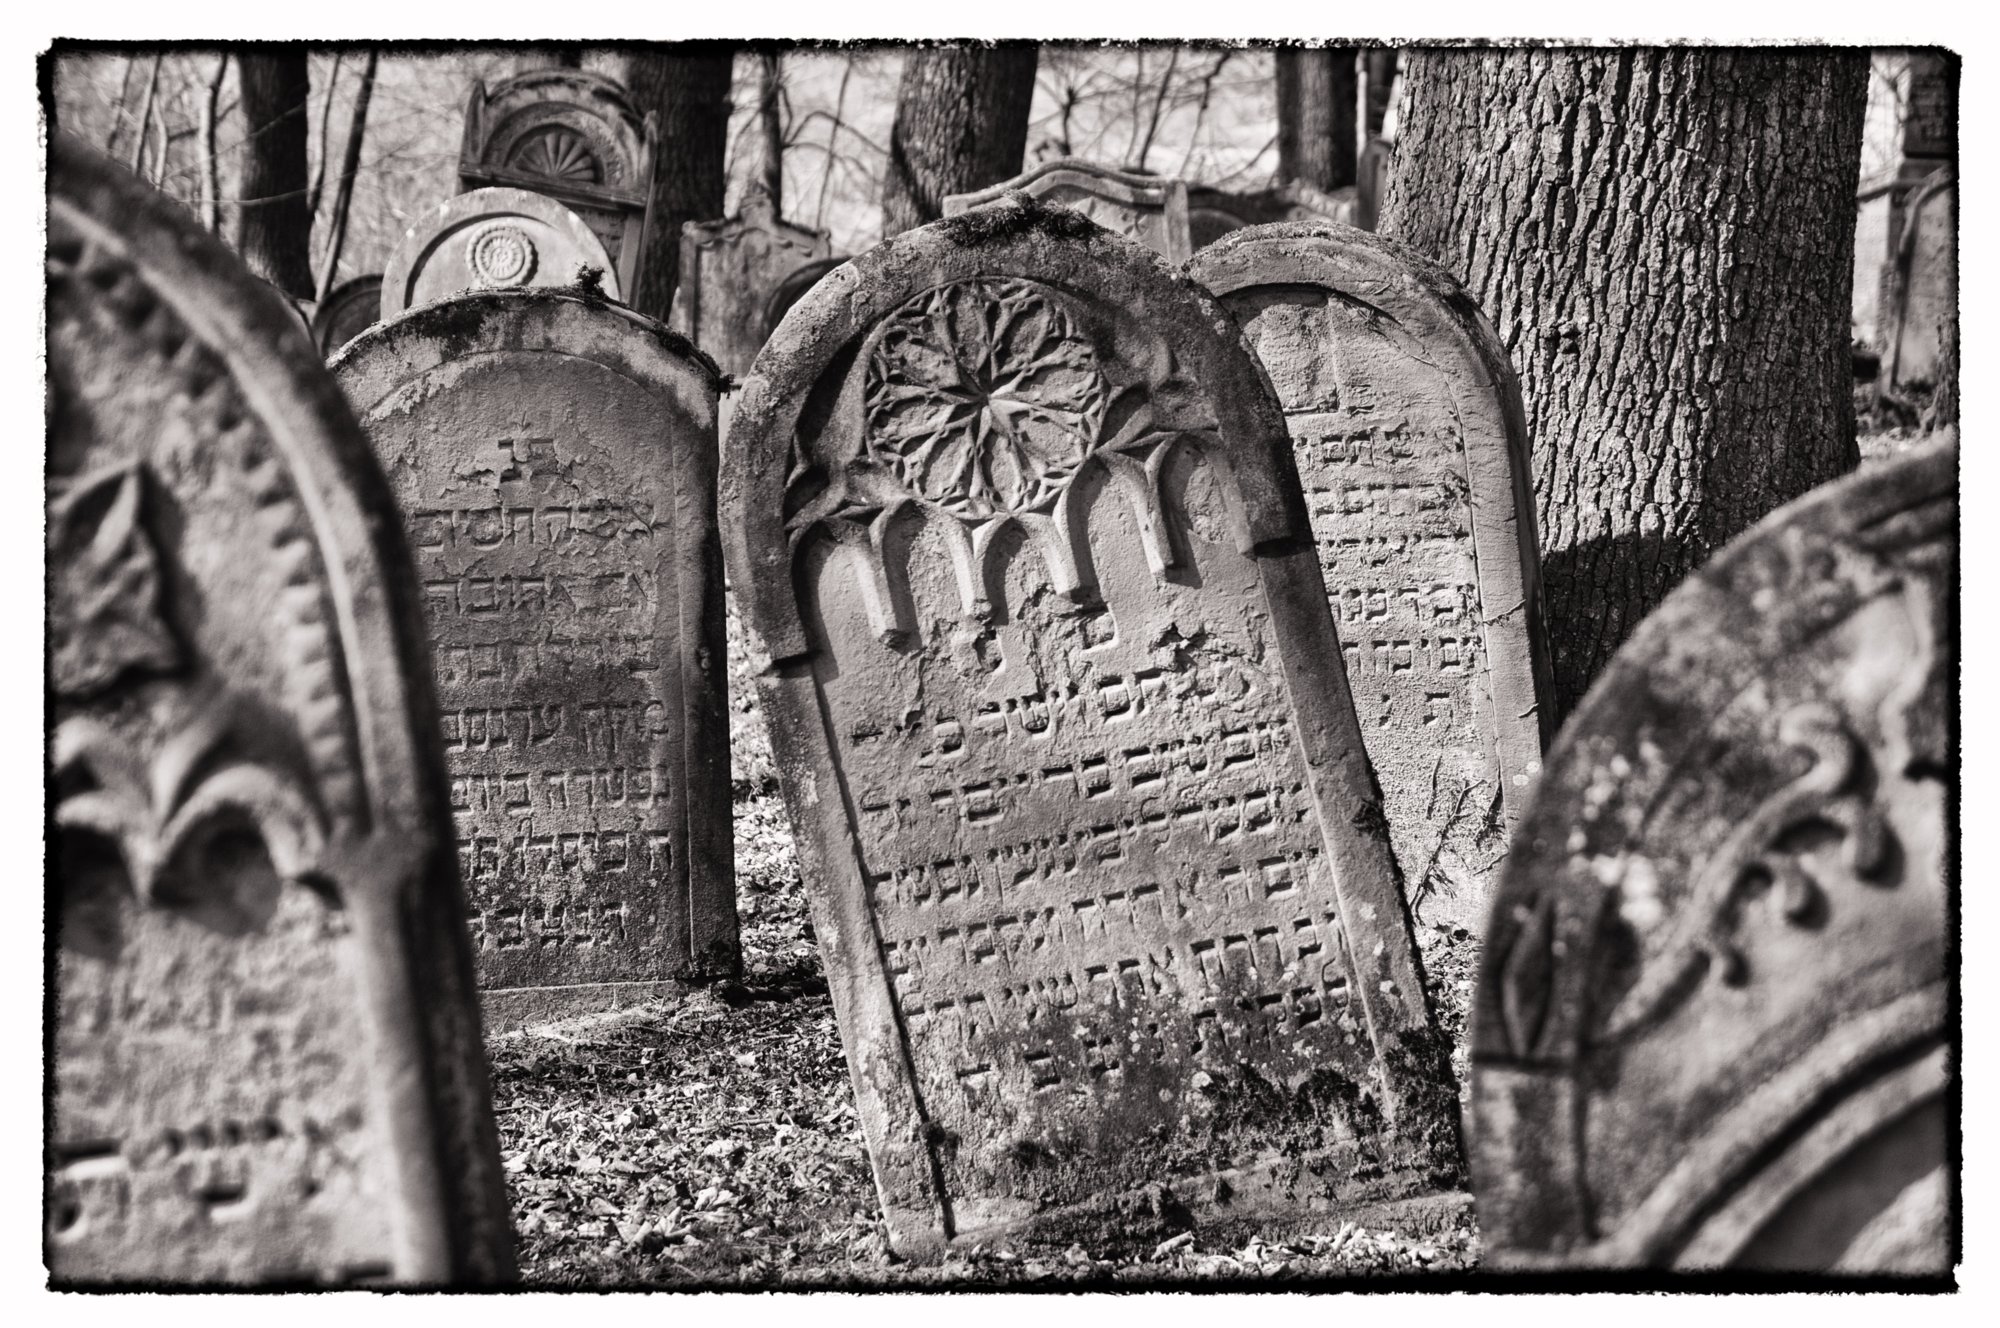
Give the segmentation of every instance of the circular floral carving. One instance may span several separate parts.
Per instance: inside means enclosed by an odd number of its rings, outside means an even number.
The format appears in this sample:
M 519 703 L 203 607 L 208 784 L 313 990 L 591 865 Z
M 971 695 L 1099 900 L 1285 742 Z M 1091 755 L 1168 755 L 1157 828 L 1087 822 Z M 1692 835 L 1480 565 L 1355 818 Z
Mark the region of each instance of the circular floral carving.
M 939 287 L 910 300 L 889 316 L 869 364 L 864 396 L 869 454 L 921 496 L 967 519 L 1049 508 L 1097 444 L 1110 391 L 1089 338 L 1061 299 L 1045 288 L 1023 280 L 983 278 Z
M 493 223 L 480 228 L 471 238 L 467 247 L 468 263 L 473 277 L 482 287 L 524 287 L 534 275 L 538 258 L 537 250 L 527 233 L 518 226 L 505 223 Z

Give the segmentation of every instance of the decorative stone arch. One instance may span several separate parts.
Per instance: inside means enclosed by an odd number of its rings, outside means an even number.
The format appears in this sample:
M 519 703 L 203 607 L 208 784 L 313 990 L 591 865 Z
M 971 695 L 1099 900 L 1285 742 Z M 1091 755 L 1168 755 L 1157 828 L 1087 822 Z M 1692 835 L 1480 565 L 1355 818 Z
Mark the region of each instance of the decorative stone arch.
M 1191 253 L 1188 190 L 1184 181 L 1113 169 L 1081 159 L 1059 158 L 1040 164 L 1012 179 L 975 192 L 948 196 L 942 200 L 942 215 L 949 217 L 998 201 L 1011 191 L 1019 190 L 1048 204 L 1058 204 L 1081 212 L 1106 229 L 1154 249 L 1176 264 L 1187 260 Z
M 1946 1275 L 1953 1257 L 1951 1128 L 1959 1113 L 1952 1056 L 1958 786 L 1958 452 L 1941 440 L 1812 491 L 1751 527 L 1672 593 L 1634 631 L 1567 722 L 1515 837 L 1482 951 L 1472 1023 L 1473 1166 L 1483 1243 L 1494 1266 L 1511 1269 L 1654 1269 Z
M 464 190 L 503 185 L 548 194 L 578 214 L 615 257 L 619 281 L 624 290 L 636 289 L 657 148 L 657 123 L 651 112 L 641 118 L 621 84 L 603 75 L 574 68 L 532 69 L 489 88 L 476 81 L 468 102 L 459 175 Z
M 181 207 L 74 140 L 51 139 L 48 249 L 50 718 L 53 893 L 48 1267 L 58 1284 L 481 1283 L 511 1278 L 513 1256 L 416 580 L 381 470 L 291 309 Z
M 1159 257 L 1067 210 L 1020 195 L 898 236 L 826 274 L 792 309 L 744 383 L 724 454 L 722 509 L 727 552 L 892 1240 L 913 1255 L 1000 1236 L 1075 1233 L 1143 1207 L 1209 1221 L 1435 1201 L 1435 1185 L 1457 1172 L 1455 1097 L 1437 1047 L 1276 400 L 1228 313 Z M 1380 1184 L 1347 1185 L 1345 1168 L 1274 1162 L 1251 1139 L 1258 1110 L 1215 1124 L 1203 1086 L 1221 1092 L 1323 1093 L 1328 1130 L 1381 1150 Z M 1281 992 L 1221 974 L 1223 936 L 1275 945 L 1282 932 L 1297 984 L 1280 983 L 1276 949 L 1257 962 Z M 1095 941 L 1092 918 L 1124 928 L 1134 935 Z
M 602 272 L 599 289 L 611 299 L 619 299 L 624 289 L 602 242 L 576 214 L 548 196 L 522 189 L 491 186 L 449 199 L 409 229 L 389 259 L 381 284 L 380 318 L 385 321 L 412 307 L 472 291 L 574 285 L 583 266 Z

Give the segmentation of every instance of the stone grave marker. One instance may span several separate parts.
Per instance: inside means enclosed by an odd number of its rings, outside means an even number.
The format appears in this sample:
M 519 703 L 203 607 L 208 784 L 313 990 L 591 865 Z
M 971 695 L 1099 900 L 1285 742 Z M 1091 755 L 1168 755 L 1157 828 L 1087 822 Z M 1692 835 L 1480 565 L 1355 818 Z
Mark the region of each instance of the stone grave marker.
M 311 322 L 312 335 L 323 356 L 329 357 L 378 319 L 381 307 L 382 274 L 370 274 L 350 279 L 334 287 L 315 309 Z
M 476 81 L 468 103 L 459 172 L 462 187 L 469 191 L 495 186 L 518 188 L 551 197 L 579 216 L 613 257 L 619 288 L 637 290 L 657 145 L 657 124 L 651 115 L 640 118 L 623 86 L 606 76 L 578 69 L 548 68 L 529 71 L 488 88 Z
M 748 191 L 739 214 L 726 220 L 685 223 L 681 240 L 680 273 L 670 319 L 672 328 L 699 344 L 732 379 L 745 374 L 769 332 L 766 316 L 771 299 L 792 274 L 829 257 L 828 235 L 781 220 L 767 192 L 755 187 Z
M 766 341 L 791 308 L 814 286 L 830 272 L 849 260 L 847 255 L 834 255 L 813 260 L 794 269 L 774 286 L 764 308 L 763 317 L 763 336 Z
M 1198 252 L 1230 232 L 1249 226 L 1295 221 L 1329 221 L 1350 225 L 1354 219 L 1357 191 L 1351 186 L 1329 192 L 1297 181 L 1258 192 L 1238 193 L 1207 186 L 1189 186 L 1189 217 L 1191 245 Z
M 457 196 L 436 207 L 430 216 L 411 227 L 390 257 L 382 280 L 379 319 L 385 322 L 409 308 L 467 292 L 575 285 L 582 267 L 600 271 L 599 290 L 613 300 L 621 298 L 622 286 L 601 241 L 577 215 L 551 198 L 516 188 L 490 187 Z
M 1046 203 L 1059 204 L 1081 212 L 1102 227 L 1154 249 L 1176 264 L 1186 261 L 1191 252 L 1187 185 L 1180 180 L 1115 170 L 1081 159 L 1059 158 L 1040 164 L 1015 178 L 979 191 L 943 198 L 942 212 L 947 218 L 1002 199 L 1009 191 L 1020 190 Z
M 495 1282 L 512 1276 L 512 1229 L 500 1169 L 414 577 L 400 532 L 381 524 L 391 499 L 352 416 L 285 303 L 177 205 L 67 136 L 51 139 L 47 257 L 47 492 L 51 1017 L 44 1258 L 55 1286 Z
M 1567 723 L 1512 847 L 1482 952 L 1473 1019 L 1474 1174 L 1486 1259 L 1502 1268 L 1747 1269 L 1848 1273 L 1945 1273 L 1951 1262 L 1953 1083 L 1947 975 L 1958 967 L 1949 921 L 1957 842 L 1957 455 L 1950 443 L 1930 445 L 1806 494 L 1728 545 L 1640 625 Z
M 1497 336 L 1460 287 L 1441 269 L 1398 244 L 1346 227 L 1320 223 L 1240 229 L 1196 256 L 1188 273 L 1222 300 L 1246 331 L 1283 403 L 1363 735 L 1378 778 L 1406 888 L 1419 921 L 1480 927 L 1492 885 L 1539 763 L 1546 731 L 1547 654 L 1539 610 L 1539 577 L 1526 430 L 1515 376 Z
M 714 519 L 716 370 L 698 350 L 654 321 L 607 302 L 563 292 L 485 292 L 417 310 L 363 334 L 332 365 L 380 457 L 408 528 L 427 606 L 462 867 L 471 899 L 474 949 L 489 1020 L 500 1027 L 651 1000 L 687 981 L 734 975 L 738 961 L 730 812 L 721 562 Z
M 1022 197 L 901 235 L 830 273 L 796 305 L 745 383 L 726 452 L 722 518 L 742 612 L 892 1240 L 912 1255 L 991 1238 L 1153 1240 L 1185 1221 L 1360 1213 L 1405 1200 L 1426 1204 L 1457 1175 L 1455 1097 L 1435 1039 L 1277 404 L 1228 315 L 1159 259 L 1069 211 Z

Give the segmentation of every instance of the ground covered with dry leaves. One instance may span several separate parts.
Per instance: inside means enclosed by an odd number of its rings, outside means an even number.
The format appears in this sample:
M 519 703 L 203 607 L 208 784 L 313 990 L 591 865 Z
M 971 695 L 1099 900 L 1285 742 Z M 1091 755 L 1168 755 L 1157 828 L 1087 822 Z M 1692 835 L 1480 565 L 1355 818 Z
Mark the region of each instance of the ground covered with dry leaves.
M 516 1222 L 524 1283 L 552 1287 L 1014 1287 L 1289 1281 L 1459 1272 L 1477 1265 L 1477 1236 L 1468 1224 L 1426 1235 L 1344 1225 L 1326 1234 L 1246 1244 L 1183 1233 L 1136 1259 L 1106 1260 L 1077 1245 L 1059 1253 L 981 1247 L 936 1266 L 908 1265 L 889 1252 L 791 841 L 731 613 L 731 675 L 736 858 L 745 961 L 743 984 L 663 1006 L 495 1037 L 490 1045 L 504 1164 Z M 1435 1007 L 1454 1042 L 1461 1042 L 1475 944 L 1465 933 L 1430 929 L 1422 936 Z

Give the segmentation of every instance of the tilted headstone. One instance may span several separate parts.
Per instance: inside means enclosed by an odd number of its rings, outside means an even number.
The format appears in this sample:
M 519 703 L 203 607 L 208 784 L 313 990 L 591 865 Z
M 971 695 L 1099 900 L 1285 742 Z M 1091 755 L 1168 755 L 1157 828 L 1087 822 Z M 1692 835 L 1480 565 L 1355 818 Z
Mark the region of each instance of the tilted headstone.
M 1181 180 L 1120 171 L 1078 159 L 1062 158 L 1043 163 L 1015 178 L 979 191 L 944 197 L 941 211 L 947 218 L 999 200 L 1011 191 L 1022 191 L 1039 200 L 1078 210 L 1106 229 L 1154 249 L 1176 264 L 1186 261 L 1191 252 L 1187 185 Z
M 427 605 L 461 864 L 471 898 L 474 950 L 490 1022 L 502 1027 L 633 1003 L 675 992 L 679 983 L 734 974 L 738 961 L 731 833 L 721 561 L 714 519 L 716 370 L 698 351 L 656 322 L 601 300 L 554 292 L 488 292 L 421 309 L 363 334 L 332 365 L 382 461 L 407 525 Z
M 333 288 L 315 309 L 311 322 L 311 330 L 322 355 L 329 357 L 376 321 L 381 311 L 382 274 L 370 274 L 350 279 Z
M 720 221 L 685 223 L 681 241 L 680 274 L 669 321 L 674 330 L 698 343 L 732 379 L 746 373 L 769 332 L 764 318 L 771 297 L 786 279 L 802 267 L 829 256 L 828 234 L 788 223 L 778 217 L 768 193 L 752 189 L 737 216 Z
M 1300 221 L 1328 221 L 1351 225 L 1356 207 L 1356 190 L 1351 186 L 1329 192 L 1297 181 L 1254 193 L 1235 193 L 1208 186 L 1189 186 L 1190 239 L 1195 251 L 1202 250 L 1226 234 L 1248 226 Z
M 767 340 L 791 308 L 826 275 L 849 260 L 847 255 L 834 255 L 816 259 L 793 270 L 774 286 L 763 309 L 763 338 Z
M 1949 924 L 1957 835 L 1957 449 L 1934 444 L 1805 495 L 1734 540 L 1639 626 L 1565 726 L 1507 862 L 1481 959 L 1473 1026 L 1474 1173 L 1485 1257 L 1493 1266 L 1943 1273 L 1951 1264 L 1952 1127 L 1958 1116 L 1949 1042 L 1956 957 Z
M 49 430 L 47 484 L 52 968 L 45 1260 L 56 1285 L 329 1282 L 480 1283 L 512 1276 L 512 1248 L 414 578 L 400 533 L 382 524 L 391 498 L 345 403 L 283 302 L 174 203 L 60 134 L 50 157 L 47 272 Z
M 519 188 L 553 197 L 581 218 L 613 257 L 620 288 L 637 290 L 657 145 L 654 116 L 640 117 L 623 86 L 603 75 L 572 68 L 542 68 L 505 80 L 490 91 L 476 82 L 468 104 L 459 173 L 462 187 L 468 191 L 493 186 Z
M 577 215 L 549 197 L 519 189 L 494 187 L 459 195 L 438 206 L 429 216 L 410 228 L 390 257 L 382 280 L 379 319 L 385 321 L 412 307 L 472 291 L 571 286 L 578 283 L 581 269 L 590 268 L 602 274 L 597 287 L 608 297 L 619 300 L 623 288 L 601 241 Z
M 1541 759 L 1549 672 L 1539 605 L 1539 579 L 1527 436 L 1517 383 L 1504 348 L 1464 291 L 1440 268 L 1401 246 L 1352 228 L 1321 223 L 1238 230 L 1195 257 L 1188 274 L 1220 298 L 1245 330 L 1281 399 L 1346 662 L 1346 672 L 1413 909 L 1420 920 L 1482 926 L 1493 880 Z
M 1221 1220 L 1325 1209 L 1339 1214 L 1424 1193 L 1456 1170 L 1455 1096 L 1437 1046 L 1275 399 L 1227 314 L 1156 257 L 1067 211 L 1021 198 L 901 235 L 831 273 L 794 308 L 745 383 L 725 455 L 722 525 L 891 1239 L 911 1254 L 1010 1232 L 1032 1238 L 1131 1237 L 1143 1218 Z

